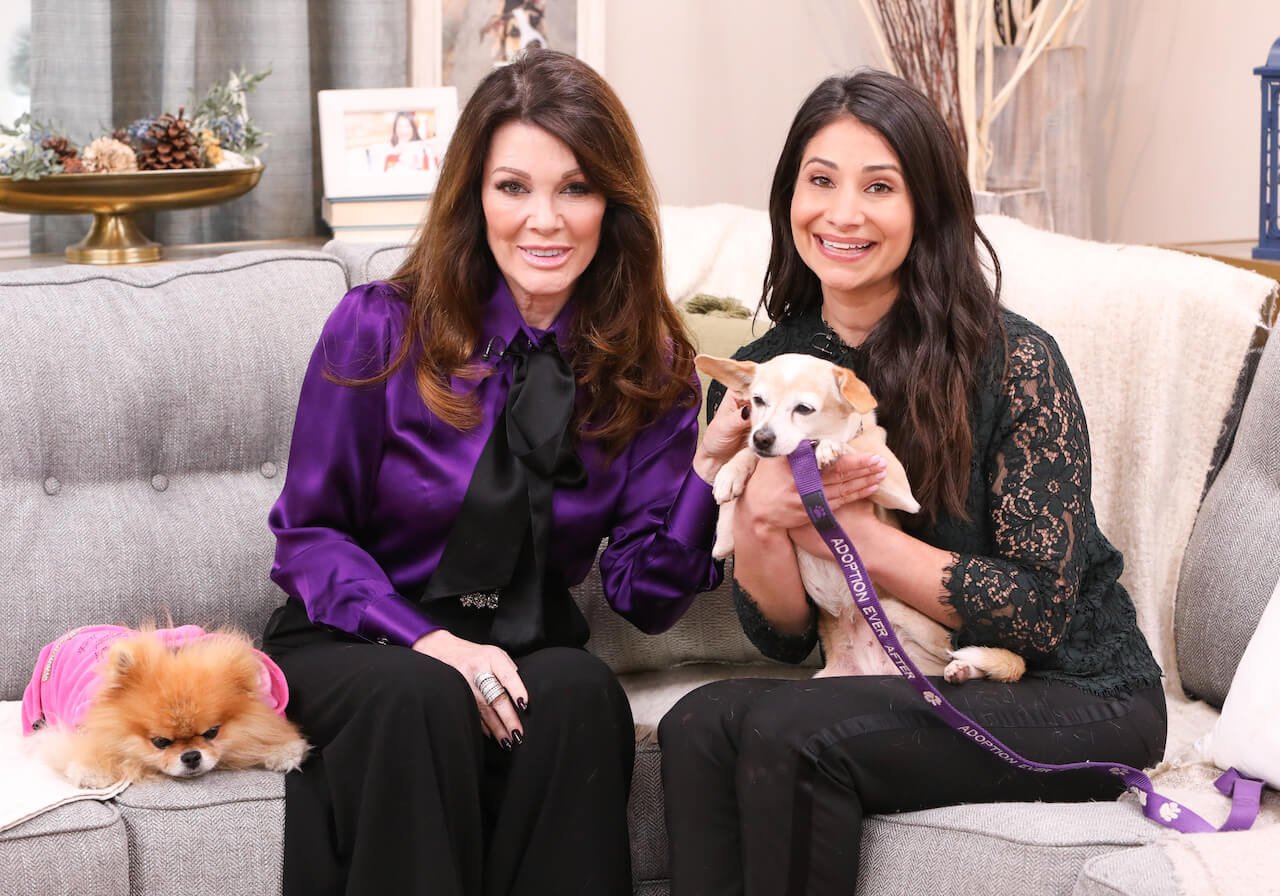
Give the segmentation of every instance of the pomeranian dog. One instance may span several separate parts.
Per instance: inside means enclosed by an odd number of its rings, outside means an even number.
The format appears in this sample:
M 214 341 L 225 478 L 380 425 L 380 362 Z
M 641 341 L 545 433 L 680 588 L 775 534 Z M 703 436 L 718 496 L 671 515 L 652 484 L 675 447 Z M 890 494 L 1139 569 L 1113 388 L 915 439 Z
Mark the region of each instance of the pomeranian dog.
M 23 698 L 23 734 L 37 736 L 36 751 L 54 768 L 79 787 L 100 787 L 165 775 L 177 778 L 197 777 L 216 768 L 237 769 L 256 767 L 285 771 L 298 768 L 310 749 L 294 724 L 283 716 L 289 693 L 282 671 L 242 633 L 227 631 L 208 633 L 198 627 L 137 631 L 115 626 L 89 626 L 71 631 L 43 649 Z
M 733 552 L 733 509 L 760 457 L 787 457 L 803 441 L 815 442 L 816 460 L 824 468 L 849 451 L 873 452 L 886 460 L 886 476 L 871 498 L 879 518 L 895 524 L 889 510 L 917 513 L 920 507 L 911 491 L 904 467 L 887 446 L 885 430 L 876 422 L 874 397 L 865 383 L 849 370 L 805 354 L 783 354 L 761 364 L 723 359 L 699 354 L 694 361 L 699 371 L 720 381 L 750 407 L 751 430 L 747 446 L 722 467 L 712 487 L 720 509 L 713 555 L 720 559 Z M 797 563 L 805 589 L 819 609 L 818 628 L 826 665 L 816 676 L 900 673 L 880 646 L 855 604 L 843 573 L 831 556 L 817 557 L 796 546 Z M 908 654 L 925 675 L 941 675 L 952 684 L 983 676 L 1006 682 L 1016 681 L 1026 672 L 1023 658 L 1003 648 L 967 646 L 952 651 L 949 630 L 909 605 L 882 592 L 878 595 L 886 616 Z

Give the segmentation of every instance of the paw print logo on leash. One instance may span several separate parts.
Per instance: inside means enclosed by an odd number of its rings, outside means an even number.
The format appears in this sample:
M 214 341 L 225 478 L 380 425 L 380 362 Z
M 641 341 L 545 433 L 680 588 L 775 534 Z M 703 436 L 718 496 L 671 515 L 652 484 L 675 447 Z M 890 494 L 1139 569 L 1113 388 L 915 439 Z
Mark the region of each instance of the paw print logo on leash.
M 1159 813 L 1162 819 L 1166 822 L 1170 822 L 1176 819 L 1180 815 L 1181 811 L 1180 805 L 1173 801 L 1169 801 L 1160 806 Z
M 929 691 L 922 694 L 926 702 L 935 707 L 939 706 L 942 702 L 940 697 L 935 693 Z

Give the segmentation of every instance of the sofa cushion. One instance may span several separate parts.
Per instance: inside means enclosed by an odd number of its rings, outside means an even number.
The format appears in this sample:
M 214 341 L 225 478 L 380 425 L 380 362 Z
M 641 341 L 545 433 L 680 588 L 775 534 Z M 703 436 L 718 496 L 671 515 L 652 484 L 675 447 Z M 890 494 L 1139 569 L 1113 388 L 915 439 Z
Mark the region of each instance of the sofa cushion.
M 743 633 L 734 608 L 730 588 L 724 587 L 697 596 L 688 612 L 669 631 L 656 635 L 645 635 L 611 609 L 603 598 L 598 567 L 596 563 L 582 584 L 574 589 L 575 598 L 586 619 L 591 633 L 587 648 L 602 659 L 618 674 L 646 670 L 668 670 L 682 664 L 702 662 L 757 665 L 768 662 Z M 726 561 L 726 583 L 732 575 L 732 559 Z
M 1227 460 L 1203 500 L 1182 563 L 1175 608 L 1175 636 L 1183 684 L 1187 691 L 1221 707 L 1242 655 L 1269 600 L 1280 572 L 1280 460 L 1280 340 L 1271 339 L 1264 351 Z
M 81 896 L 127 896 L 129 889 L 128 845 L 125 826 L 114 804 L 88 800 L 62 806 L 0 833 L 0 896 L 25 896 L 60 893 Z
M 1158 844 L 1120 850 L 1088 859 L 1082 868 L 1071 896 L 1167 896 L 1178 891 L 1173 867 L 1165 851 Z
M 340 260 L 346 270 L 348 286 L 354 286 L 378 280 L 385 280 L 394 274 L 407 255 L 408 247 L 402 244 L 393 244 L 383 245 L 348 242 L 340 240 L 331 240 L 323 246 L 323 251 L 332 255 Z
M 222 893 L 280 893 L 283 867 L 284 775 L 275 772 L 253 770 L 245 771 L 215 771 L 197 779 L 149 781 L 129 787 L 116 798 L 129 836 L 132 896 L 173 896 L 175 882 L 197 882 Z
M 1131 806 L 1117 803 L 1069 804 L 997 803 L 959 806 L 890 815 L 869 816 L 864 823 L 857 893 L 879 896 L 918 896 L 923 893 L 1016 893 L 1071 894 L 1083 863 L 1121 848 L 1151 842 L 1160 831 Z
M 0 490 L 6 521 L 0 539 L 0 608 L 7 622 L 0 633 L 0 699 L 20 699 L 40 647 L 77 625 L 93 623 L 236 625 L 256 635 L 282 594 L 267 577 L 274 546 L 265 518 L 282 485 L 301 378 L 323 322 L 345 290 L 344 270 L 334 257 L 314 252 L 253 252 L 188 263 L 129 269 L 56 268 L 5 274 L 0 283 Z

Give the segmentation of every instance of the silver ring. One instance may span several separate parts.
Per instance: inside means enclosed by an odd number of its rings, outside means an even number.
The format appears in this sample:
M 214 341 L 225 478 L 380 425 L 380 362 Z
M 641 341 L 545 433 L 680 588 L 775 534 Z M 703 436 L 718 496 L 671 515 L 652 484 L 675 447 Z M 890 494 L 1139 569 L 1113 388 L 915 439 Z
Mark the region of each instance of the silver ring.
M 507 693 L 506 689 L 492 672 L 482 672 L 475 675 L 474 682 L 482 697 L 490 706 L 503 695 Z

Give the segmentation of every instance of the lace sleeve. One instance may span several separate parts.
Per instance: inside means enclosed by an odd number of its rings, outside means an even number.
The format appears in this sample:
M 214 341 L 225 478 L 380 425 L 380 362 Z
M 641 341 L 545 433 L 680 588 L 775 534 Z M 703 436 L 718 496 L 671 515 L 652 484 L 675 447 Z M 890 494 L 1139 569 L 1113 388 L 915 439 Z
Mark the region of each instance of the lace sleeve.
M 960 642 L 1006 647 L 1029 657 L 1049 655 L 1060 643 L 1073 613 L 1086 561 L 1085 545 L 1093 517 L 1090 495 L 1091 464 L 1087 429 L 1077 393 L 1065 363 L 1051 339 L 1035 334 L 1024 334 L 1011 341 L 993 447 L 986 463 L 988 525 L 995 556 L 954 553 L 954 562 L 943 575 L 948 599 L 964 622 L 957 636 Z
M 778 632 L 763 614 L 754 600 L 735 579 L 732 586 L 735 606 L 743 630 L 749 639 L 764 656 L 777 661 L 798 665 L 810 655 L 817 640 L 816 607 L 809 599 L 810 620 L 806 632 L 794 635 L 788 635 Z

